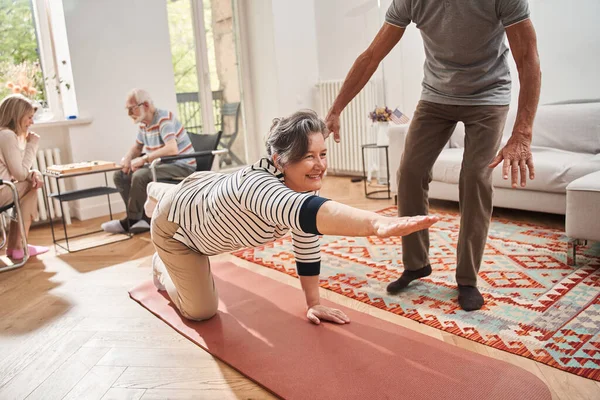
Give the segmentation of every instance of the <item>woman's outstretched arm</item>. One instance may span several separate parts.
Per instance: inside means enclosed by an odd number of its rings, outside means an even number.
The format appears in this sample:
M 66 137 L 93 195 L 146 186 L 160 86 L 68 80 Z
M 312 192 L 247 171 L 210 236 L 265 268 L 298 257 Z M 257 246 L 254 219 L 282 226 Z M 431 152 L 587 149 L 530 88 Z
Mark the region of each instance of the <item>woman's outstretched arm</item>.
M 327 201 L 321 205 L 317 213 L 316 221 L 318 232 L 324 235 L 349 236 L 359 237 L 368 236 L 388 237 L 393 236 L 405 236 L 417 231 L 423 230 L 428 228 L 440 219 L 435 216 L 395 217 L 388 217 L 382 216 L 374 212 L 362 210 L 333 201 Z
M 383 237 L 407 235 L 420 230 L 427 229 L 440 219 L 434 216 L 400 217 L 385 217 L 373 212 L 362 210 L 332 201 L 325 201 L 319 205 L 316 217 L 316 227 L 319 233 L 323 234 L 345 236 L 374 236 Z M 320 304 L 319 287 L 319 275 L 305 276 L 300 275 L 300 279 L 307 303 L 307 317 L 311 322 L 318 324 L 323 320 L 334 322 L 340 324 L 349 323 L 350 319 L 340 310 L 328 307 Z

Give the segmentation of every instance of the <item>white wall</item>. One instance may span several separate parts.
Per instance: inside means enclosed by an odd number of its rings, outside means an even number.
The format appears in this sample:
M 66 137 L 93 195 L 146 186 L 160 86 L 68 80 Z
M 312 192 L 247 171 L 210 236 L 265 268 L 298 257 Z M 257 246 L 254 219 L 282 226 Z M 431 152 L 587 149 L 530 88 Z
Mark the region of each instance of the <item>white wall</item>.
M 251 104 L 254 115 L 249 121 L 255 122 L 250 126 L 246 127 L 248 135 L 248 156 L 252 159 L 257 158 L 263 151 L 261 144 L 263 133 L 268 131 L 271 120 L 278 110 L 278 87 L 275 55 L 273 25 L 273 17 L 271 0 L 255 0 L 251 2 L 239 1 L 240 6 L 241 30 L 242 53 L 247 55 L 244 67 L 248 73 L 248 79 L 242 81 L 244 95 L 243 102 Z M 244 108 L 248 113 L 248 107 Z
M 315 108 L 316 95 L 317 91 L 315 85 L 318 79 L 317 38 L 316 34 L 314 0 L 307 1 L 287 0 L 273 0 L 273 22 L 275 59 L 277 74 L 279 108 L 278 113 L 272 117 L 288 115 L 302 108 Z
M 384 19 L 379 13 L 377 0 L 329 0 L 315 3 L 315 13 L 317 37 L 317 48 L 319 60 L 319 81 L 339 80 L 345 77 L 356 59 L 369 45 L 379 30 Z M 371 79 L 377 83 L 378 90 L 382 87 L 381 83 L 386 70 L 380 67 Z M 380 89 L 377 94 L 377 101 L 381 106 L 385 103 L 382 91 Z
M 567 10 L 561 0 L 530 0 L 532 19 L 537 32 L 539 50 L 543 73 L 541 103 L 588 98 L 600 98 L 600 79 L 597 73 L 597 67 L 600 63 L 600 27 L 598 23 L 600 4 L 597 0 L 578 0 Z M 317 36 L 319 60 L 319 77 L 324 80 L 344 79 L 355 58 L 365 49 L 374 37 L 382 21 L 391 0 L 381 0 L 380 16 L 377 12 L 377 0 L 329 0 L 316 3 Z M 424 50 L 419 30 L 412 23 L 407 29 L 399 45 L 395 47 L 384 61 L 385 84 L 387 105 L 391 107 L 398 106 L 411 116 L 420 97 L 423 74 Z M 518 96 L 518 77 L 514 63 L 511 59 L 511 67 L 513 79 L 513 107 Z
M 64 8 L 77 100 L 80 112 L 93 118 L 93 124 L 69 128 L 69 132 L 72 161 L 97 160 L 108 160 L 117 162 L 134 143 L 137 129 L 125 110 L 125 97 L 130 88 L 139 87 L 149 90 L 157 106 L 176 112 L 176 97 L 169 39 L 166 4 L 166 0 L 113 0 L 95 1 L 63 0 Z M 105 197 L 81 201 L 81 218 L 87 218 L 105 214 L 107 210 Z M 113 196 L 113 202 L 119 211 L 125 209 L 119 196 Z M 81 179 L 77 183 L 81 188 L 98 179 Z
M 331 80 L 337 80 L 345 77 L 351 66 L 360 53 L 364 51 L 372 40 L 380 27 L 380 22 L 378 15 L 377 0 L 328 0 L 315 3 L 315 15 L 319 64 L 319 78 L 324 81 Z
M 273 118 L 287 115 L 301 108 L 316 109 L 316 84 L 318 80 L 318 61 L 314 1 L 272 0 L 259 0 L 245 1 L 239 1 L 242 30 L 242 46 L 246 48 L 248 56 L 244 67 L 249 69 L 249 81 L 243 82 L 245 97 L 244 101 L 251 101 L 254 112 L 254 125 L 248 127 L 248 141 L 250 158 L 255 158 L 264 153 L 264 140 L 269 129 Z
M 537 32 L 539 50 L 542 68 L 542 83 L 541 104 L 545 103 L 576 99 L 600 99 L 600 77 L 598 73 L 600 62 L 600 2 L 596 0 L 579 0 L 571 2 L 567 8 L 564 1 L 558 0 L 530 0 L 532 19 Z

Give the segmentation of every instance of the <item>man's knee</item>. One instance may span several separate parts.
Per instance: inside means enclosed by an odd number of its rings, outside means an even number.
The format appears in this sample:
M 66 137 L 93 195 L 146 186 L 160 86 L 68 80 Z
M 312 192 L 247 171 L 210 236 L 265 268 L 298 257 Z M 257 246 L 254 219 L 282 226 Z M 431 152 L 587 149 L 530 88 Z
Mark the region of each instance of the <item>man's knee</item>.
M 128 180 L 128 177 L 123 171 L 119 170 L 120 171 L 116 171 L 113 175 L 113 181 L 115 185 L 117 188 L 121 188 L 125 185 Z
M 467 168 L 463 166 L 461 169 L 460 178 L 462 180 L 466 183 L 473 183 L 478 185 L 482 185 L 491 186 L 493 179 L 493 170 L 486 165 L 482 168 Z
M 147 186 L 152 180 L 152 174 L 149 168 L 142 168 L 132 173 L 132 179 L 131 177 L 132 183 L 132 187 L 141 188 L 145 190 Z
M 405 162 L 403 160 L 397 173 L 397 179 L 399 186 L 404 186 L 406 185 L 411 186 L 416 184 L 420 185 L 431 182 L 432 178 L 431 171 L 421 167 L 417 167 L 409 162 Z

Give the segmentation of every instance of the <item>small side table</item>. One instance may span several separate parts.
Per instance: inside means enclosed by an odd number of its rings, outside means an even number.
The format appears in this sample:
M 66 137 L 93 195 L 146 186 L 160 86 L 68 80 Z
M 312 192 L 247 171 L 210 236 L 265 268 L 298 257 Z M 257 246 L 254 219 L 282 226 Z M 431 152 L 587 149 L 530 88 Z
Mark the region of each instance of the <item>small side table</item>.
M 110 194 L 118 193 L 118 189 L 108 186 L 107 172 L 121 170 L 121 166 L 106 168 L 84 172 L 63 174 L 50 173 L 46 171 L 43 173 L 44 179 L 43 189 L 46 208 L 50 216 L 50 203 L 52 199 L 58 200 L 61 210 L 64 233 L 64 238 L 57 238 L 55 232 L 53 218 L 49 219 L 52 233 L 53 243 L 70 253 L 92 248 L 132 238 L 132 233 L 111 235 L 111 240 L 104 240 L 101 244 L 85 245 L 80 248 L 73 250 L 69 244 L 69 240 L 102 232 L 103 230 L 97 230 L 69 237 L 67 231 L 67 225 L 65 219 L 65 215 L 62 203 L 71 201 L 84 199 L 99 196 L 107 196 L 108 207 L 111 221 L 113 219 L 112 210 L 110 202 Z M 83 189 L 64 192 L 61 193 L 60 186 L 57 182 L 61 179 L 77 177 L 87 175 L 96 174 L 104 172 L 105 186 L 94 187 Z M 50 182 L 51 178 L 56 179 L 57 193 L 50 193 L 51 189 Z M 65 247 L 60 243 L 64 241 Z
M 389 157 L 389 145 L 378 145 L 374 143 L 370 144 L 366 144 L 361 146 L 362 156 L 363 176 L 364 188 L 366 198 L 373 199 L 391 199 L 390 180 Z M 383 189 L 375 190 L 369 192 L 367 189 L 367 175 L 365 163 L 365 150 L 374 150 L 379 151 L 379 149 L 385 149 L 386 167 L 386 178 L 387 183 L 386 185 L 387 189 Z M 387 193 L 387 197 L 382 197 L 379 193 Z

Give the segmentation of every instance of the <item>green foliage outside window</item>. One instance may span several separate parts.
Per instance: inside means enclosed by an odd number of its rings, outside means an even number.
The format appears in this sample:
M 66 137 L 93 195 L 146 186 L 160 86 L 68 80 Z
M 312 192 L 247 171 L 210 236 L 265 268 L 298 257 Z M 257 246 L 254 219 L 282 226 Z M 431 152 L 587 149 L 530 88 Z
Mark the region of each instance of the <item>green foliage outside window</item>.
M 179 93 L 198 92 L 198 86 L 196 66 L 195 41 L 193 29 L 192 11 L 189 0 L 168 0 L 167 5 L 173 67 L 174 69 L 176 92 Z M 210 0 L 205 0 L 203 3 L 209 66 L 211 86 L 212 91 L 220 89 L 217 72 L 212 27 L 212 13 Z
M 44 100 L 44 81 L 39 62 L 38 45 L 30 0 L 0 0 L 0 99 L 15 91 L 15 85 L 29 89 L 35 89 L 25 94 L 35 99 Z

